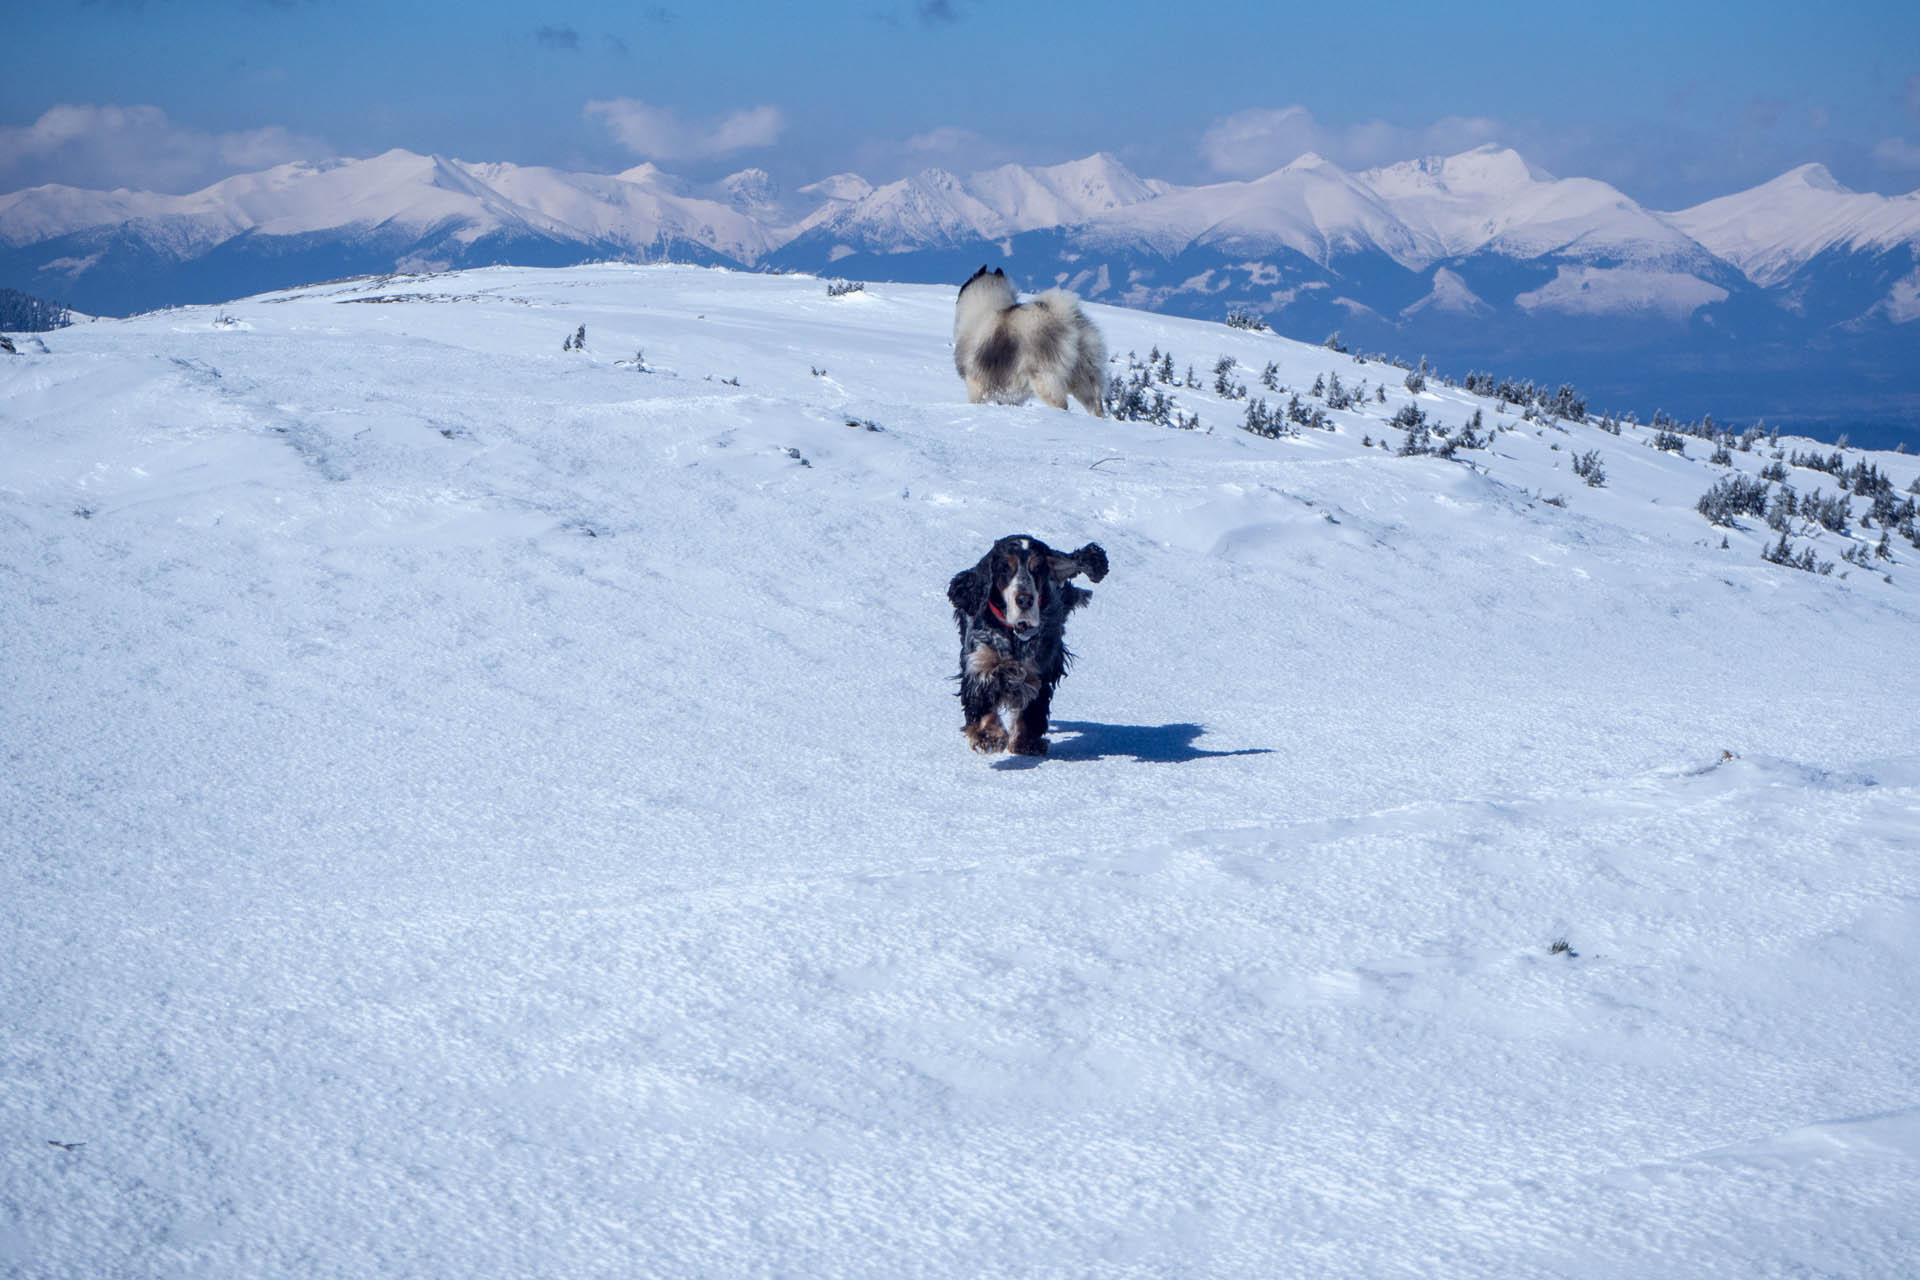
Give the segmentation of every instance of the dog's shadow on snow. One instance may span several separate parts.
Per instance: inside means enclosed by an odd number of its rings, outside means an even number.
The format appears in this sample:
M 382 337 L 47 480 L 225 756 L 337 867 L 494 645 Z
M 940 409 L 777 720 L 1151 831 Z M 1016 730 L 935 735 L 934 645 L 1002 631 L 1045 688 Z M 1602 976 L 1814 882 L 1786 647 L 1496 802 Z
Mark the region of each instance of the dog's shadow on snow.
M 1269 748 L 1246 748 L 1235 750 L 1211 750 L 1197 746 L 1196 742 L 1207 730 L 1198 723 L 1176 723 L 1151 726 L 1072 721 L 1054 721 L 1050 727 L 1052 733 L 1063 735 L 1052 742 L 1047 759 L 1063 761 L 1081 761 L 1123 757 L 1146 763 L 1185 763 L 1203 759 L 1272 753 Z

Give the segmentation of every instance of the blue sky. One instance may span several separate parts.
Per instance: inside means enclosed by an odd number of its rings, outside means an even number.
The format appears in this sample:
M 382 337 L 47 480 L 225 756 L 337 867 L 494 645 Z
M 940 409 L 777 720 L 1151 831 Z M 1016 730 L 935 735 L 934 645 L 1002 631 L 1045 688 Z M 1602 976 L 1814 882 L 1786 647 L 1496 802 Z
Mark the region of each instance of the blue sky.
M 1207 5 L 956 0 L 797 5 L 749 2 L 395 4 L 340 0 L 67 0 L 8 4 L 0 63 L 0 192 L 47 181 L 179 191 L 286 160 L 369 155 L 391 148 L 610 172 L 647 160 L 697 179 L 758 165 L 790 185 L 851 169 L 879 182 L 931 164 L 963 171 L 1011 160 L 1045 164 L 1110 150 L 1142 174 L 1188 183 L 1259 175 L 1312 148 L 1351 168 L 1500 141 L 1554 174 L 1600 177 L 1651 207 L 1677 208 L 1819 160 L 1851 187 L 1893 193 L 1920 188 L 1920 4 L 1524 3 L 1301 5 L 1232 2 Z

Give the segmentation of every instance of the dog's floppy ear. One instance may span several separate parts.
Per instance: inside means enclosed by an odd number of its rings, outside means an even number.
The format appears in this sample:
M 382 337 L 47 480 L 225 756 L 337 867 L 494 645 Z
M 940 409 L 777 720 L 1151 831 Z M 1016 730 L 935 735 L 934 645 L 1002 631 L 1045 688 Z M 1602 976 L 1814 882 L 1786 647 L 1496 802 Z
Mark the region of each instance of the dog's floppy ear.
M 984 609 L 991 586 L 991 552 L 974 566 L 953 576 L 948 587 L 948 598 L 956 613 L 964 617 L 972 617 Z
M 1051 560 L 1051 573 L 1056 582 L 1065 582 L 1077 575 L 1084 574 L 1093 582 L 1097 583 L 1103 580 L 1109 570 L 1106 554 L 1098 544 L 1089 543 L 1071 554 L 1053 553 Z

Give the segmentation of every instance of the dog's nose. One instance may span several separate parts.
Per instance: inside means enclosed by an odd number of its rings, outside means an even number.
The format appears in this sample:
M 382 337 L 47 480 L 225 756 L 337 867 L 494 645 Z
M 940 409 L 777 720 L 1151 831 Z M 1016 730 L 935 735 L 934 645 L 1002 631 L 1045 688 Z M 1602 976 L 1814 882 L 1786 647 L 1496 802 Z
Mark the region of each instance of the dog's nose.
M 1016 604 L 1023 611 L 1032 607 L 1034 600 L 1032 593 L 1023 591 L 1016 593 Z

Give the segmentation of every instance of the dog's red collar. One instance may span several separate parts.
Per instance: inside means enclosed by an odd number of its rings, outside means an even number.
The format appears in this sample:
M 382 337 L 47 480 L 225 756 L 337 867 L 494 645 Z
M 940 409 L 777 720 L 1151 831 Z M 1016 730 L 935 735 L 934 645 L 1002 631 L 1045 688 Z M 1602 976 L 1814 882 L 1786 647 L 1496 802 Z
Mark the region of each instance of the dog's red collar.
M 987 605 L 994 620 L 1000 625 L 1011 631 L 1015 629 L 1008 622 L 1004 614 L 990 594 L 987 599 Z
M 1015 642 L 1019 643 L 1030 638 L 1033 633 L 1023 634 L 1011 624 L 1007 620 L 1004 614 L 990 598 L 987 603 L 992 619 L 1000 626 L 1011 634 Z

